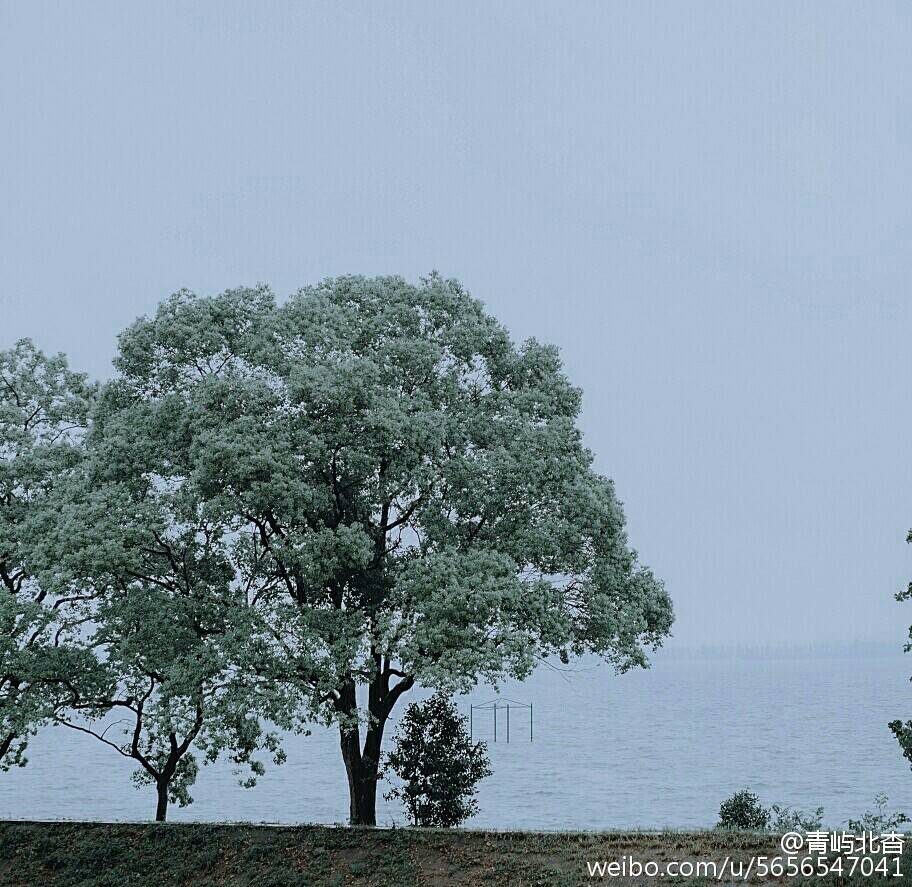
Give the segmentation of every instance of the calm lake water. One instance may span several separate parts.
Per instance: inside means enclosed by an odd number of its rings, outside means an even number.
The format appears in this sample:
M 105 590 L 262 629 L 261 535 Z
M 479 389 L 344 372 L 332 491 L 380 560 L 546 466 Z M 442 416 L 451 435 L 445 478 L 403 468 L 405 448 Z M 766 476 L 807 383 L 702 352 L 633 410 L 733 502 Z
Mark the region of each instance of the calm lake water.
M 504 718 L 499 715 L 498 743 L 488 742 L 495 774 L 481 784 L 480 812 L 470 825 L 510 829 L 582 829 L 704 827 L 714 825 L 720 802 L 740 787 L 750 786 L 764 800 L 806 808 L 825 807 L 825 823 L 838 825 L 870 808 L 874 794 L 888 793 L 891 806 L 912 814 L 912 775 L 885 723 L 894 718 L 912 718 L 912 657 L 758 659 L 658 659 L 651 670 L 616 676 L 607 667 L 584 666 L 564 674 L 541 668 L 526 684 L 506 684 L 499 695 L 534 704 L 534 741 L 529 743 L 528 722 L 520 712 L 511 712 L 511 743 L 504 742 Z M 28 768 L 0 775 L 0 818 L 142 820 L 151 818 L 155 801 L 151 788 L 135 789 L 130 781 L 131 763 L 90 737 L 58 727 L 44 731 L 31 743 Z M 344 822 L 347 812 L 345 781 L 335 734 L 317 727 L 312 735 L 288 737 L 288 763 L 270 769 L 254 789 L 241 789 L 229 766 L 202 767 L 192 807 L 171 809 L 171 820 L 298 822 Z M 492 717 L 475 712 L 475 737 L 491 740 Z M 405 821 L 398 807 L 381 803 L 379 821 L 386 824 Z M 471 701 L 483 702 L 496 694 L 480 690 Z M 459 700 L 467 714 L 469 697 Z

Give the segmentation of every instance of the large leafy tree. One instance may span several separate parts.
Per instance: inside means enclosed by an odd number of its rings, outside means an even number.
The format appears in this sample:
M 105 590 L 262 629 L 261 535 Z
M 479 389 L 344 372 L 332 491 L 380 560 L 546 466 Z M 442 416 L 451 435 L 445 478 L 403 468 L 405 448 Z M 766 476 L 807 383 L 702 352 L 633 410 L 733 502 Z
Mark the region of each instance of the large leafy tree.
M 303 289 L 280 306 L 266 288 L 233 290 L 211 299 L 180 292 L 121 334 L 116 379 L 106 387 L 94 432 L 111 480 L 129 486 L 153 477 L 242 544 L 227 554 L 233 572 L 256 590 L 251 599 L 258 618 L 258 672 L 295 688 L 306 702 L 302 715 L 337 724 L 349 785 L 351 822 L 374 824 L 378 765 L 385 724 L 398 700 L 416 683 L 452 691 L 508 675 L 527 676 L 539 658 L 594 652 L 622 670 L 647 664 L 645 648 L 660 644 L 672 624 L 672 605 L 660 582 L 638 563 L 625 534 L 624 517 L 611 481 L 595 472 L 576 425 L 581 393 L 565 379 L 556 350 L 531 340 L 517 348 L 503 328 L 455 282 L 434 276 L 414 286 L 399 278 L 344 277 Z
M 77 672 L 85 658 L 79 640 L 79 613 L 74 610 L 82 595 L 59 595 L 37 579 L 27 551 L 37 518 L 46 507 L 55 487 L 81 462 L 81 445 L 94 392 L 84 375 L 71 371 L 63 355 L 47 356 L 25 338 L 0 354 L 0 769 L 26 764 L 24 754 L 29 736 L 53 715 L 66 695 L 51 678 L 62 671 Z

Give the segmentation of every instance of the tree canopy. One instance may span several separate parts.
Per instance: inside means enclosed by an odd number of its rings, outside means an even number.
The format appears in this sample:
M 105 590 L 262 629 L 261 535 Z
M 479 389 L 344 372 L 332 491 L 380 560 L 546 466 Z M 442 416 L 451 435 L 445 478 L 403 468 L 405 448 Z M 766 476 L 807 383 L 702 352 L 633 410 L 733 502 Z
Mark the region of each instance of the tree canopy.
M 280 305 L 266 287 L 233 290 L 209 299 L 180 291 L 120 335 L 116 378 L 103 387 L 89 440 L 99 481 L 136 494 L 144 489 L 166 490 L 179 507 L 172 517 L 178 528 L 199 534 L 202 521 L 218 544 L 218 562 L 226 587 L 243 590 L 249 606 L 256 672 L 299 693 L 302 717 L 337 723 L 348 778 L 352 822 L 373 823 L 380 746 L 386 721 L 398 699 L 417 682 L 432 688 L 467 689 L 479 681 L 526 676 L 543 657 L 597 653 L 620 671 L 647 664 L 646 650 L 667 636 L 673 619 L 670 597 L 628 544 L 622 509 L 610 480 L 596 472 L 577 425 L 581 396 L 564 375 L 556 349 L 531 340 L 520 346 L 457 282 L 434 275 L 416 285 L 395 277 L 342 277 L 303 289 Z

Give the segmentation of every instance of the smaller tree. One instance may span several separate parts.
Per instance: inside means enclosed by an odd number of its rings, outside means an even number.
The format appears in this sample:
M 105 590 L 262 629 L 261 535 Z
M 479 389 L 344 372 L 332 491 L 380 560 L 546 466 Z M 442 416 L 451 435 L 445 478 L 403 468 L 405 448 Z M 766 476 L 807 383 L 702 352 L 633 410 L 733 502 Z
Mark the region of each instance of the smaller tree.
M 102 442 L 91 436 L 83 470 L 55 489 L 55 498 L 36 516 L 27 550 L 42 586 L 80 602 L 83 613 L 82 648 L 90 662 L 76 673 L 62 670 L 44 677 L 45 682 L 66 692 L 65 700 L 51 714 L 56 723 L 92 736 L 139 765 L 133 782 L 156 787 L 156 820 L 165 822 L 169 803 L 192 804 L 191 790 L 198 773 L 197 750 L 208 764 L 223 755 L 252 773 L 241 784 L 251 787 L 265 768 L 254 755 L 263 748 L 279 764 L 285 759 L 276 733 L 264 729 L 265 720 L 289 729 L 295 700 L 256 669 L 258 630 L 251 605 L 259 559 L 249 552 L 249 542 L 184 505 L 182 487 L 169 488 L 153 476 L 129 485 L 104 474 L 107 464 Z M 241 582 L 226 565 L 229 551 L 250 569 Z
M 201 600 L 142 585 L 118 595 L 112 592 L 98 609 L 99 624 L 91 637 L 91 646 L 100 652 L 96 668 L 87 673 L 93 684 L 74 679 L 64 681 L 72 692 L 67 711 L 54 716 L 57 723 L 92 736 L 140 765 L 132 778 L 137 787 L 152 785 L 156 792 L 156 821 L 166 821 L 169 801 L 184 807 L 194 802 L 190 791 L 198 776 L 198 760 L 194 750 L 203 752 L 206 764 L 225 754 L 239 767 L 251 770 L 241 784 L 251 788 L 265 771 L 262 762 L 253 756 L 261 749 L 270 753 L 277 765 L 286 759 L 277 734 L 264 730 L 260 716 L 269 696 L 256 675 L 246 671 L 242 663 L 246 643 L 243 605 L 237 604 L 234 613 L 228 612 L 229 600 L 221 610 L 214 600 Z M 268 711 L 286 726 L 277 705 Z
M 403 784 L 393 788 L 384 796 L 389 800 L 395 798 L 401 799 L 414 826 L 456 827 L 477 812 L 478 806 L 475 796 L 477 782 L 493 773 L 484 743 L 472 743 L 465 724 L 454 703 L 443 694 L 438 693 L 425 701 L 409 705 L 394 739 L 395 749 L 386 756 L 385 779 L 392 770 Z

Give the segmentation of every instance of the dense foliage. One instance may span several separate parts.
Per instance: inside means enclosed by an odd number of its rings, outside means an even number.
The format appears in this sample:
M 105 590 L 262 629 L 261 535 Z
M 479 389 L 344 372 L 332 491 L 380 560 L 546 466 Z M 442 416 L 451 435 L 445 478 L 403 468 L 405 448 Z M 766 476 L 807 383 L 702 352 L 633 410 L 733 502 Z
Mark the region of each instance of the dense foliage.
M 23 764 L 26 739 L 40 724 L 51 721 L 90 734 L 140 765 L 137 782 L 153 782 L 158 792 L 157 817 L 164 820 L 168 799 L 186 804 L 198 768 L 191 749 L 195 744 L 210 761 L 226 750 L 258 774 L 263 766 L 251 756 L 261 744 L 282 759 L 274 737 L 263 733 L 253 712 L 266 711 L 275 720 L 282 721 L 281 694 L 246 668 L 245 652 L 254 635 L 244 597 L 219 559 L 219 550 L 205 517 L 192 514 L 178 493 L 151 476 L 133 476 L 128 484 L 108 472 L 107 455 L 96 434 L 99 418 L 96 389 L 67 367 L 64 357 L 47 358 L 27 340 L 0 354 L 0 581 L 0 765 Z M 94 723 L 118 719 L 95 730 Z
M 386 757 L 387 771 L 395 774 L 401 782 L 386 794 L 387 799 L 395 798 L 402 801 L 413 825 L 453 827 L 460 824 L 477 812 L 476 787 L 479 781 L 492 773 L 484 743 L 473 743 L 465 724 L 454 703 L 439 692 L 427 700 L 409 705 L 397 731 L 394 748 Z
M 4 559 L 19 546 L 39 574 L 36 593 L 79 598 L 82 649 L 91 653 L 87 667 L 68 670 L 68 710 L 58 720 L 95 733 L 135 761 L 163 795 L 186 803 L 195 768 L 192 747 L 250 764 L 256 747 L 278 750 L 259 725 L 262 718 L 301 728 L 313 719 L 337 725 L 348 782 L 351 821 L 373 824 L 381 740 L 393 706 L 416 683 L 450 692 L 509 675 L 522 679 L 544 657 L 596 653 L 621 671 L 648 664 L 646 649 L 660 645 L 673 621 L 670 597 L 628 544 L 622 510 L 611 481 L 596 472 L 577 425 L 581 394 L 565 379 L 556 350 L 531 340 L 521 346 L 455 282 L 433 276 L 414 286 L 398 278 L 344 277 L 303 289 L 280 305 L 266 287 L 234 290 L 209 299 L 179 292 L 120 335 L 115 376 L 82 411 L 90 425 L 71 464 L 51 468 L 53 502 L 35 517 L 35 531 L 4 530 Z M 116 710 L 130 727 L 122 743 L 88 725 Z
M 0 770 L 27 762 L 24 754 L 29 736 L 57 712 L 68 694 L 56 678 L 81 670 L 86 656 L 78 634 L 80 594 L 59 593 L 39 580 L 29 553 L 29 543 L 40 529 L 42 515 L 54 505 L 54 492 L 83 459 L 82 442 L 94 393 L 85 376 L 70 370 L 62 354 L 49 358 L 24 339 L 9 350 L 0 352 Z
M 46 584 L 81 592 L 86 598 L 85 648 L 93 653 L 92 668 L 60 678 L 70 693 L 65 711 L 57 714 L 56 722 L 91 735 L 139 765 L 135 781 L 156 786 L 158 819 L 165 819 L 168 801 L 191 804 L 190 790 L 198 771 L 194 747 L 210 762 L 227 750 L 236 763 L 248 765 L 253 774 L 244 782 L 251 786 L 264 767 L 252 754 L 263 745 L 280 762 L 283 758 L 276 737 L 262 730 L 260 715 L 289 726 L 280 689 L 250 669 L 250 648 L 256 634 L 247 598 L 221 560 L 219 536 L 204 518 L 187 511 L 178 494 L 150 478 L 128 485 L 107 476 L 104 450 L 90 440 L 87 456 L 52 513 L 46 514 L 40 532 L 30 544 L 33 560 L 47 572 Z

